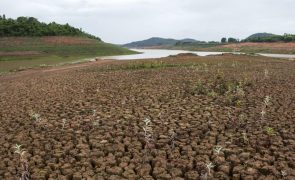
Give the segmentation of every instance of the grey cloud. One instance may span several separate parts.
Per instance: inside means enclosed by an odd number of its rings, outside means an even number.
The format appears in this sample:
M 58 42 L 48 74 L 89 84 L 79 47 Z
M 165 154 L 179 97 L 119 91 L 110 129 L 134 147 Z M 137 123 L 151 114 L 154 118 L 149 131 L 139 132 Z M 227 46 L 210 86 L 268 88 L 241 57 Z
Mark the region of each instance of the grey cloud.
M 208 0 L 53 0 L 49 1 L 45 0 L 1 0 L 0 5 L 0 12 L 8 17 L 29 16 L 33 16 L 44 22 L 55 21 L 61 23 L 69 23 L 77 27 L 81 27 L 86 31 L 102 38 L 103 40 L 114 43 L 124 43 L 156 36 L 176 38 L 185 38 L 189 37 L 201 40 L 218 40 L 224 36 L 231 36 L 239 38 L 244 38 L 252 33 L 261 32 L 269 32 L 281 34 L 286 32 L 291 33 L 295 33 L 295 24 L 294 20 L 295 14 L 295 1 L 291 0 Z

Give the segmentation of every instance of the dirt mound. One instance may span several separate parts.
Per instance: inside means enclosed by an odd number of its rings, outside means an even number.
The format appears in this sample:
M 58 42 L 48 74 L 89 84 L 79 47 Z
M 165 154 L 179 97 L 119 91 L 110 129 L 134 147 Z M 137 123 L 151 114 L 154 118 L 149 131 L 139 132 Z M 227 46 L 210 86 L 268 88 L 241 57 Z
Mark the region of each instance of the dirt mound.
M 186 57 L 190 57 L 199 56 L 197 54 L 191 53 L 180 53 L 180 54 L 167 56 L 170 58 L 175 58 Z

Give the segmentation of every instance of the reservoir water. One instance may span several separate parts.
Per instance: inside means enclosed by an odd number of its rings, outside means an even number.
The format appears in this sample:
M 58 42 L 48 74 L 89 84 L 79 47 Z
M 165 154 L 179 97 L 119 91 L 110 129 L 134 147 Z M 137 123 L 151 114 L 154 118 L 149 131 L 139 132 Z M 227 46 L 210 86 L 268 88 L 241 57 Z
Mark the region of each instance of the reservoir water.
M 111 56 L 99 57 L 102 59 L 107 59 L 122 60 L 126 60 L 145 59 L 160 58 L 167 57 L 172 55 L 176 55 L 184 53 L 190 53 L 195 54 L 199 56 L 217 55 L 222 54 L 227 52 L 201 52 L 195 51 L 175 50 L 155 49 L 130 49 L 139 52 L 141 53 L 139 54 L 127 55 Z M 280 58 L 295 59 L 295 53 L 294 55 L 284 54 L 270 54 L 262 53 L 258 53 L 256 54 L 269 57 Z M 241 53 L 237 53 L 235 54 L 239 54 Z

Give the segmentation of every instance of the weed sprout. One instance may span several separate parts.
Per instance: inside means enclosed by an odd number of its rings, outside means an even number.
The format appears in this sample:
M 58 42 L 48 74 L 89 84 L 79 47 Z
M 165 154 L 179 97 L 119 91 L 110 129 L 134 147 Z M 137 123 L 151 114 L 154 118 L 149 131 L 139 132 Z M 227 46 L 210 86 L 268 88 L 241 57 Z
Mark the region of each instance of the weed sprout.
M 95 117 L 96 116 L 96 112 L 98 111 L 94 110 L 93 111 L 93 115 L 91 116 Z
M 96 120 L 97 112 L 96 110 L 93 110 L 92 119 L 93 123 L 92 121 L 92 125 L 95 127 L 98 127 L 100 123 L 100 121 L 101 120 L 97 119 Z
M 241 86 L 239 86 L 241 85 L 237 86 L 236 91 L 238 96 L 243 97 L 245 96 L 245 92 Z
M 145 118 L 144 123 L 144 127 L 143 127 L 145 139 L 146 146 L 149 147 L 150 145 L 150 141 L 152 141 L 152 133 L 151 120 L 149 118 Z
M 16 144 L 14 148 L 15 148 L 15 153 L 19 155 L 20 161 L 22 168 L 22 170 L 20 180 L 29 180 L 30 176 L 29 169 L 29 164 L 26 158 L 26 151 L 21 148 L 22 145 Z
M 62 130 L 63 130 L 67 121 L 68 120 L 64 119 L 62 121 Z
M 97 120 L 93 122 L 93 126 L 98 127 L 100 123 L 100 122 L 101 121 Z
M 269 136 L 274 135 L 275 132 L 273 128 L 269 127 L 266 127 L 266 131 Z
M 267 68 L 266 70 L 265 68 L 264 73 L 265 78 L 268 78 L 269 76 L 269 72 Z
M 20 155 L 20 156 L 22 160 L 25 154 L 27 152 L 25 151 L 20 147 L 23 145 L 20 145 L 16 144 L 14 148 L 16 149 L 15 152 L 16 153 Z
M 175 147 L 175 141 L 176 135 L 177 135 L 173 129 L 171 129 L 169 133 L 170 134 L 171 148 L 174 149 Z
M 282 176 L 284 177 L 288 175 L 286 171 L 284 170 L 282 170 L 281 173 Z
M 269 106 L 270 105 L 271 97 L 270 96 L 266 96 L 264 100 L 264 102 L 265 106 Z
M 144 121 L 144 128 L 143 126 L 144 133 L 145 145 L 144 149 L 145 155 L 145 160 L 147 157 L 148 153 L 147 149 L 151 147 L 151 143 L 153 134 L 152 130 L 153 131 L 151 124 L 151 120 L 149 118 L 145 118 Z
M 215 152 L 218 156 L 220 154 L 223 148 L 222 146 L 216 146 L 214 149 Z
M 245 115 L 244 114 L 240 114 L 238 118 L 239 118 L 239 123 L 243 123 L 246 119 Z
M 29 113 L 29 114 L 31 118 L 32 119 L 36 121 L 36 122 L 40 122 L 41 120 L 41 115 L 32 111 L 32 112 Z
M 267 134 L 267 138 L 268 146 L 271 146 L 272 142 L 272 138 L 271 138 L 275 133 L 274 129 L 270 127 L 266 127 L 265 130 Z
M 206 87 L 201 81 L 200 79 L 199 79 L 196 85 L 194 90 L 196 94 L 200 95 L 204 95 L 208 93 L 208 91 Z
M 216 166 L 211 162 L 207 164 L 206 163 L 206 167 L 208 171 L 208 174 L 210 177 L 211 173 L 211 169 L 212 169 Z
M 248 143 L 249 139 L 248 141 L 247 133 L 245 132 L 243 133 L 242 134 L 242 135 L 244 143 Z

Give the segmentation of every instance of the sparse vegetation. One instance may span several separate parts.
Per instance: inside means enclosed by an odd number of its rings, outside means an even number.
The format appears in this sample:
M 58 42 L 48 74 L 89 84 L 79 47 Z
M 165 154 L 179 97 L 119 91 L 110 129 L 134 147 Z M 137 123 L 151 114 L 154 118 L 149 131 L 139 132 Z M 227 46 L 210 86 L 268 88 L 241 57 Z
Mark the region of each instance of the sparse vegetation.
M 199 64 L 193 63 L 172 63 L 160 61 L 146 61 L 144 62 L 139 62 L 131 63 L 120 65 L 114 65 L 101 68 L 100 71 L 107 71 L 126 70 L 131 70 L 148 69 L 153 69 L 168 68 L 183 67 L 187 67 L 194 68 L 199 66 Z
M 26 151 L 20 147 L 23 145 L 16 144 L 14 148 L 15 148 L 15 153 L 19 155 L 19 162 L 21 166 L 21 171 L 20 180 L 28 180 L 30 179 L 29 164 L 29 163 L 26 156 Z
M 172 128 L 169 132 L 170 136 L 171 148 L 174 149 L 175 147 L 175 139 L 177 135 L 173 129 Z
M 246 82 L 234 80 L 229 81 L 225 81 L 223 77 L 218 75 L 215 79 L 215 80 L 216 81 L 205 84 L 203 83 L 199 80 L 196 85 L 194 89 L 195 94 L 200 95 L 206 95 L 215 99 L 219 97 L 220 96 L 224 96 L 226 100 L 225 103 L 229 105 L 240 106 L 242 105 L 242 101 L 245 95 L 244 87 L 251 85 Z
M 62 129 L 63 131 L 67 122 L 67 120 L 66 119 L 62 119 Z

